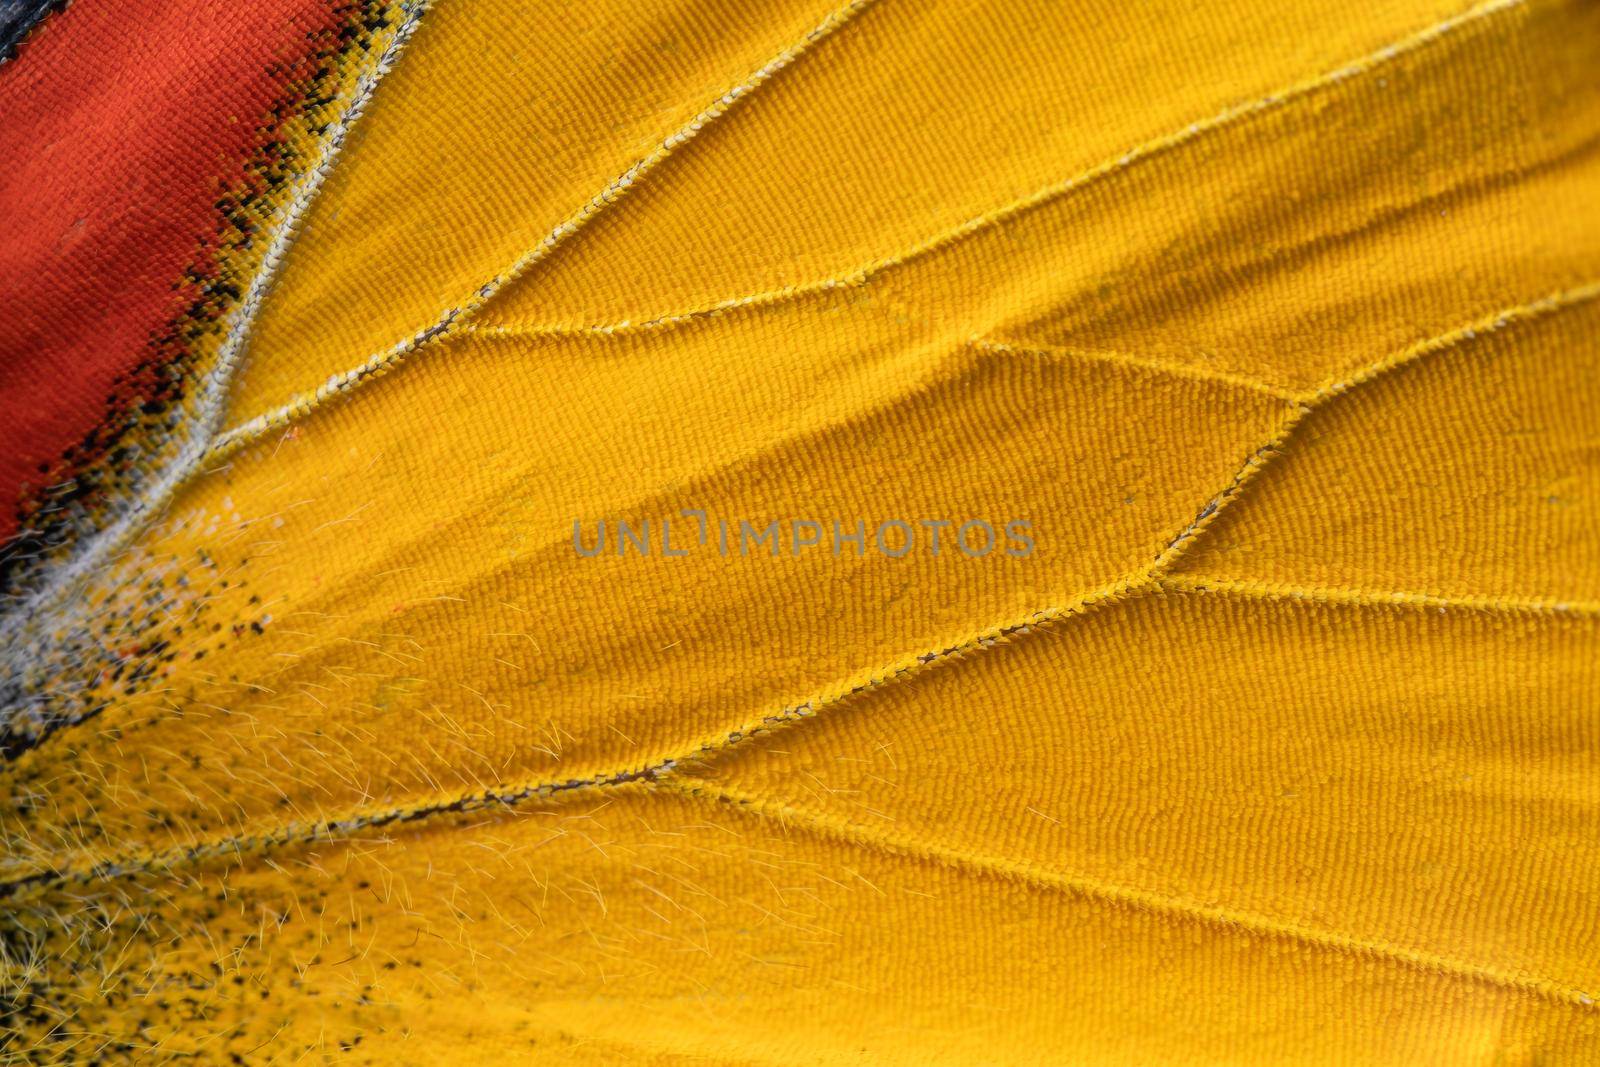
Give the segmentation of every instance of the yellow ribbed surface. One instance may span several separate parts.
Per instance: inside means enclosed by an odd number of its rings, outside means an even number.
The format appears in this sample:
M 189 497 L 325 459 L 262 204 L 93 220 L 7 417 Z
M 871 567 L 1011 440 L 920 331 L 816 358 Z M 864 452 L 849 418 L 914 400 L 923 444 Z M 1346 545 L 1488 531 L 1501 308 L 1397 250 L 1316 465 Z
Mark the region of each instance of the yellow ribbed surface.
M 63 687 L 106 696 L 105 711 L 20 757 L 3 775 L 8 974 L 35 992 L 38 1015 L 15 1024 L 47 1061 L 151 1053 L 267 1061 L 643 1063 L 1587 1064 L 1600 1058 L 1600 8 L 1586 1 L 1194 4 L 663 1 L 581 5 L 439 0 L 352 134 L 263 307 L 218 440 L 165 512 L 63 612 L 61 627 L 99 626 L 160 667 L 133 687 L 108 663 L 45 659 Z M 679 545 L 694 541 L 686 508 L 733 520 L 1029 520 L 1033 553 L 769 554 L 579 555 L 572 524 L 671 519 Z

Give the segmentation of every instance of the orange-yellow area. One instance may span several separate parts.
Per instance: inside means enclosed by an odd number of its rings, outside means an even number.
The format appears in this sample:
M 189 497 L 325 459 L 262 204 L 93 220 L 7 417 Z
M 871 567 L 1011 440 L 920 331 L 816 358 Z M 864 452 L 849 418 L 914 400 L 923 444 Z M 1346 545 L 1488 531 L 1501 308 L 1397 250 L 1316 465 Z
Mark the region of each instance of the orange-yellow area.
M 263 305 L 218 444 L 151 525 L 64 608 L 41 690 L 99 707 L 0 771 L 7 1026 L 48 1061 L 186 1054 L 207 1063 L 335 1056 L 372 1062 L 1585 1064 L 1600 1048 L 1600 143 L 1600 10 L 1590 3 L 1180 4 L 653 3 L 585 7 L 441 0 L 369 104 Z M 721 555 L 684 511 L 737 522 L 1027 521 L 1030 554 L 829 550 Z M 683 557 L 616 553 L 616 521 L 671 523 Z M 614 540 L 590 558 L 571 539 L 605 520 Z

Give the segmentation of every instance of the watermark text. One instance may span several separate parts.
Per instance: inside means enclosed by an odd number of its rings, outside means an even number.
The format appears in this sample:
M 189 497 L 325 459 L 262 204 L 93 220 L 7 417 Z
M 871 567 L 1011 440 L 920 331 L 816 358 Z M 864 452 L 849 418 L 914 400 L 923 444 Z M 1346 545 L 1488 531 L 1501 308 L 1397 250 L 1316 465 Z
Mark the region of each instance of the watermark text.
M 1026 558 L 1035 551 L 1033 523 L 1026 519 L 991 520 L 983 518 L 951 519 L 774 519 L 763 521 L 714 517 L 702 510 L 689 509 L 669 518 L 626 520 L 573 521 L 572 546 L 578 557 L 625 556 L 680 558 L 697 553 L 714 553 L 723 557 L 799 557 L 807 555 L 905 557 L 917 553 L 935 556 L 955 554 L 971 558 L 989 557 Z

